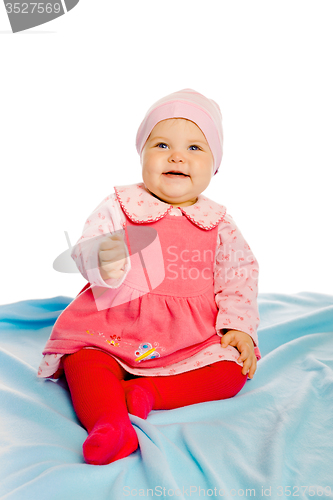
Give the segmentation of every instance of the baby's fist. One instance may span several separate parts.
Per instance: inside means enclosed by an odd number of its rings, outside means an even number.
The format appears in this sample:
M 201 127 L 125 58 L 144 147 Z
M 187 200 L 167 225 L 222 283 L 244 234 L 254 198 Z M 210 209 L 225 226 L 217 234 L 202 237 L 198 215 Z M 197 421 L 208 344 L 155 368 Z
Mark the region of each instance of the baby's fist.
M 118 232 L 112 234 L 112 235 L 103 239 L 99 247 L 99 263 L 100 273 L 103 279 L 106 280 L 111 278 L 118 279 L 123 275 L 126 262 L 126 245 L 124 241 L 124 234 Z

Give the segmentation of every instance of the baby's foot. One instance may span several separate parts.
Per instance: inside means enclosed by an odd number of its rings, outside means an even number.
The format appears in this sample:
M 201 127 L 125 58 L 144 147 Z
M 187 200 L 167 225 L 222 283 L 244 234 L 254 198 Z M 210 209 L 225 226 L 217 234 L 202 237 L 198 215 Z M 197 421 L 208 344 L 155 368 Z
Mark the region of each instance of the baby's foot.
M 151 390 L 149 382 L 141 379 L 131 379 L 131 380 L 121 382 L 124 388 L 127 406 L 127 408 L 130 414 L 137 416 L 143 419 L 147 419 L 148 415 L 153 408 L 155 398 Z
M 83 445 L 83 455 L 86 463 L 94 465 L 105 465 L 127 456 L 136 450 L 138 446 L 138 441 L 136 433 L 131 423 L 123 422 L 112 423 L 110 422 L 101 422 L 96 424 Z

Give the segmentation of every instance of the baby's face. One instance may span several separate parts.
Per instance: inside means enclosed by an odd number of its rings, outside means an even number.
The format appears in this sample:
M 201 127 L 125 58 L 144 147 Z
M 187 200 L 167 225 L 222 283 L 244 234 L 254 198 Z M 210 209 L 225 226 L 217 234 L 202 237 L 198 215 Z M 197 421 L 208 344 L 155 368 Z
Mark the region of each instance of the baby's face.
M 199 127 L 189 120 L 178 118 L 164 120 L 158 123 L 153 129 L 142 151 L 141 157 L 143 182 L 149 191 L 165 202 L 177 207 L 184 207 L 196 203 L 198 195 L 204 191 L 209 184 L 213 174 L 214 159 L 205 137 Z M 184 175 L 173 174 L 169 172 L 178 172 Z

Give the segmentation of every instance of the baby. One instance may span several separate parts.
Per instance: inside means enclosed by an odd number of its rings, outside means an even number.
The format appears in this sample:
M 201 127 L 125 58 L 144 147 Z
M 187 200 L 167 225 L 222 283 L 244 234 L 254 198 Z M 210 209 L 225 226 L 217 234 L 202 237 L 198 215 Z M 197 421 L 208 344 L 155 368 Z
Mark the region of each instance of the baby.
M 260 357 L 257 334 L 259 319 L 257 301 L 258 265 L 254 256 L 225 207 L 201 195 L 219 169 L 223 148 L 222 116 L 217 103 L 190 89 L 185 89 L 167 96 L 155 103 L 148 111 L 138 130 L 136 144 L 141 161 L 143 182 L 114 188 L 116 193 L 107 197 L 87 219 L 82 236 L 73 249 L 72 256 L 88 283 L 57 319 L 43 353 L 44 357 L 38 372 L 38 376 L 56 378 L 64 371 L 76 414 L 89 434 L 83 445 L 83 457 L 88 464 L 103 465 L 127 456 L 138 448 L 138 439 L 128 413 L 146 419 L 151 410 L 173 409 L 202 402 L 231 398 L 241 390 L 247 379 L 253 377 Z

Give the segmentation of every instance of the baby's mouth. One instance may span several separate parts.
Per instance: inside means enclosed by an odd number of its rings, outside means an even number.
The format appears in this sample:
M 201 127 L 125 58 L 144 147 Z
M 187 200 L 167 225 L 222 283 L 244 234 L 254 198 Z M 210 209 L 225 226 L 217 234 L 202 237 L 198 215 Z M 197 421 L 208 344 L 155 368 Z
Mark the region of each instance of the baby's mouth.
M 178 171 L 169 171 L 162 174 L 168 176 L 166 177 L 175 178 L 182 178 L 189 177 L 189 175 L 183 173 Z

